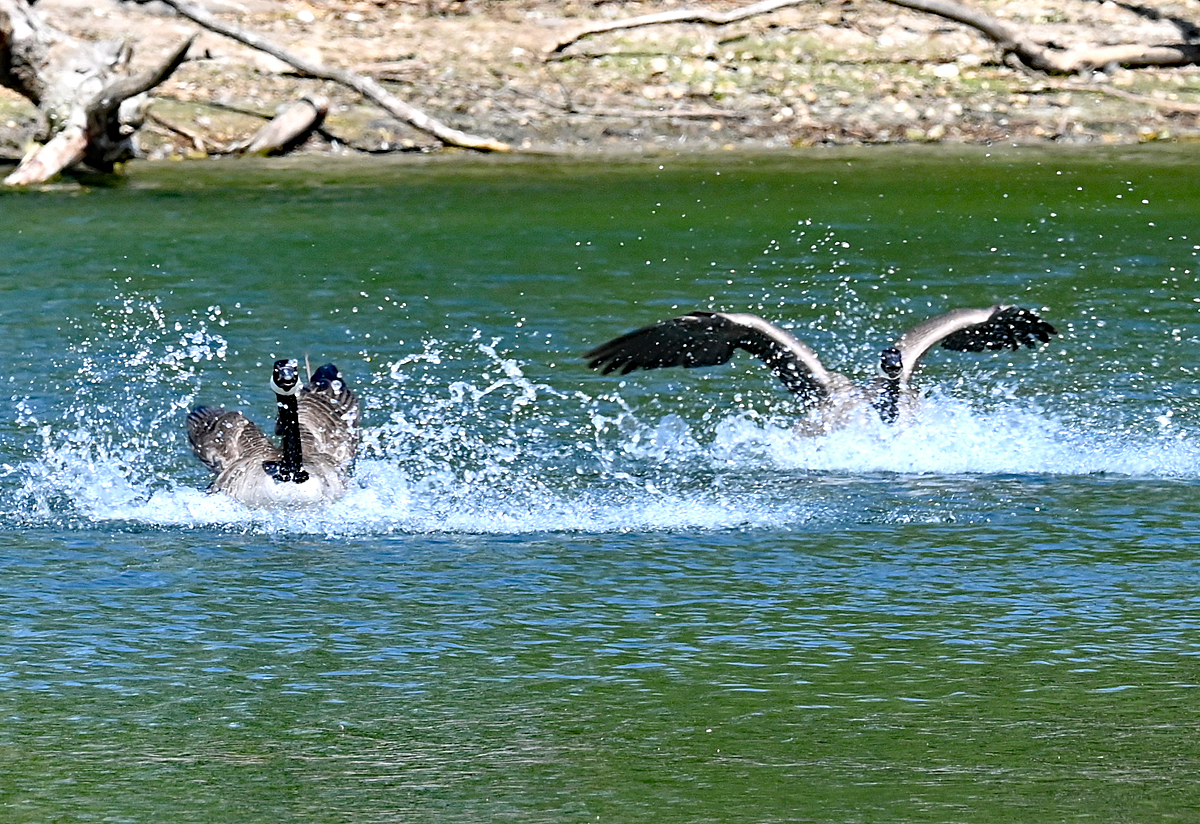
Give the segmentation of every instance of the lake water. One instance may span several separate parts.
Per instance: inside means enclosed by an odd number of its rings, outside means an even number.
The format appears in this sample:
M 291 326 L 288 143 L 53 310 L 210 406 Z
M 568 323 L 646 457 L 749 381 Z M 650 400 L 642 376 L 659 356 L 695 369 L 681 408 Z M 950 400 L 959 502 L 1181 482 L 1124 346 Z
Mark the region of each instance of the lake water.
M 919 822 L 1196 821 L 1200 803 L 1200 191 L 1196 146 L 1060 152 L 936 148 L 582 162 L 470 158 L 136 165 L 121 186 L 0 194 L 0 328 L 7 346 L 0 399 L 0 818 L 6 821 L 189 822 Z M 818 440 L 795 435 L 796 405 L 753 357 L 723 367 L 602 376 L 585 369 L 580 353 L 620 332 L 697 307 L 758 312 L 813 344 L 830 367 L 866 377 L 877 352 L 916 320 L 954 308 L 999 302 L 1035 307 L 1062 333 L 1038 352 L 930 355 L 921 376 L 927 414 L 909 429 L 860 424 Z M 269 424 L 271 360 L 304 356 L 337 363 L 364 399 L 365 436 L 353 492 L 323 512 L 261 514 L 203 492 L 209 477 L 187 450 L 182 419 L 194 403 L 225 404 Z

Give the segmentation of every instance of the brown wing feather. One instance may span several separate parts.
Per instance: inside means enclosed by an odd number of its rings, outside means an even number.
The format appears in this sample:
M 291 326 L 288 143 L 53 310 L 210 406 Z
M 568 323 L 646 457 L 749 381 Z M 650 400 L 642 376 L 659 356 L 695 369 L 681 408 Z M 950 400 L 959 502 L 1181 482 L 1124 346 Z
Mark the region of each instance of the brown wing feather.
M 298 399 L 298 412 L 303 450 L 306 455 L 322 454 L 341 469 L 348 470 L 356 455 L 360 432 L 360 408 L 358 399 L 333 364 L 326 364 L 315 372 L 308 385 L 300 391 Z
M 224 468 L 245 457 L 255 457 L 264 460 L 279 460 L 280 453 L 258 426 L 239 412 L 201 406 L 192 411 L 187 418 L 187 424 L 189 441 L 197 458 L 215 473 L 221 472 Z

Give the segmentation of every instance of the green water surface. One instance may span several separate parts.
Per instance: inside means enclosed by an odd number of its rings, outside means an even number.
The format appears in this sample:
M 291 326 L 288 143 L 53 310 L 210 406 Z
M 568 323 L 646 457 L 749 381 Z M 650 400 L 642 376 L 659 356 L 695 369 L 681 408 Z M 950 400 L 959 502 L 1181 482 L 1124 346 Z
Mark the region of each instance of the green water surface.
M 1200 180 L 1192 147 L 1130 151 L 869 151 L 591 162 L 467 158 L 134 166 L 122 185 L 0 195 L 0 325 L 7 351 L 0 418 L 0 820 L 16 822 L 775 822 L 1194 822 L 1200 814 L 1200 288 Z M 579 353 L 617 333 L 692 308 L 749 310 L 788 324 L 836 367 L 864 377 L 876 350 L 913 322 L 952 307 L 1014 301 L 1040 310 L 1061 332 L 1045 350 L 971 358 L 936 352 L 922 375 L 947 426 L 798 443 L 787 430 L 796 408 L 751 358 L 710 371 L 603 377 L 585 370 Z M 303 353 L 337 362 L 363 396 L 367 434 L 356 493 L 326 514 L 254 515 L 210 501 L 180 432 L 190 403 L 224 403 L 269 420 L 264 363 Z

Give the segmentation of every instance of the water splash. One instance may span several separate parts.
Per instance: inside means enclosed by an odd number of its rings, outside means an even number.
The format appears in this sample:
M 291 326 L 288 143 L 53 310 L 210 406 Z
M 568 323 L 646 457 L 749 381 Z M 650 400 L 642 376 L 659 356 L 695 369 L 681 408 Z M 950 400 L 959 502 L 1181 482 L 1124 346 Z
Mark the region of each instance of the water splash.
M 890 427 L 873 420 L 860 420 L 853 425 L 820 438 L 796 437 L 790 426 L 750 421 L 740 417 L 727 418 L 718 428 L 714 452 L 783 468 L 830 472 L 923 474 L 975 474 L 1082 475 L 1106 473 L 1136 477 L 1195 477 L 1200 471 L 1200 440 L 1195 433 L 1176 432 L 1173 437 L 1097 429 L 1092 422 L 1065 420 L 1036 407 L 1009 406 L 982 412 L 961 401 L 936 397 L 925 404 L 920 419 L 904 427 Z
M 598 396 L 529 378 L 528 364 L 504 349 L 502 340 L 477 334 L 467 342 L 423 341 L 417 350 L 393 359 L 371 357 L 355 382 L 364 401 L 366 426 L 354 487 L 344 499 L 318 512 L 258 512 L 202 490 L 209 478 L 187 450 L 181 421 L 230 347 L 218 331 L 223 321 L 218 306 L 177 321 L 166 318 L 154 299 L 127 298 L 101 319 L 103 332 L 75 343 L 60 387 L 63 409 L 20 401 L 18 422 L 28 439 L 0 470 L 0 490 L 10 517 L 27 524 L 103 524 L 315 534 L 621 532 L 739 529 L 805 529 L 863 517 L 864 507 L 831 478 L 876 480 L 879 476 L 1086 475 L 1192 479 L 1200 473 L 1200 434 L 1162 409 L 1119 418 L 1103 408 L 1090 418 L 1050 410 L 1001 392 L 984 399 L 985 408 L 934 391 L 920 421 L 896 429 L 868 419 L 819 439 L 798 435 L 789 415 L 725 409 L 715 402 L 707 414 L 670 413 L 649 417 L 616 392 Z M 946 512 L 931 500 L 923 506 L 876 506 L 894 521 L 945 518 Z

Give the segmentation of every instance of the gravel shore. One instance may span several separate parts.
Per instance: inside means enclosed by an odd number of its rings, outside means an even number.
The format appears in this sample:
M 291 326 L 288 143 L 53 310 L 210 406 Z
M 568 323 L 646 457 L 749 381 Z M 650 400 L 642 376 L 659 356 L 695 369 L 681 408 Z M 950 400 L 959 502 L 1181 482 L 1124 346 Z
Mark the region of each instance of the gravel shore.
M 590 36 L 548 59 L 551 44 L 583 23 L 689 7 L 731 10 L 747 2 L 603 2 L 576 0 L 387 0 L 356 2 L 285 0 L 208 0 L 207 7 L 303 56 L 371 76 L 409 103 L 459 130 L 502 140 L 521 150 L 563 153 L 670 150 L 767 149 L 824 144 L 920 142 L 1121 144 L 1200 138 L 1200 68 L 1109 70 L 1082 77 L 1050 77 L 1007 66 L 995 46 L 962 25 L 877 2 L 814 2 L 723 26 L 675 23 Z M 386 152 L 435 148 L 438 141 L 394 119 L 338 84 L 298 76 L 283 63 L 211 32 L 203 32 L 188 62 L 158 93 L 140 143 L 148 157 L 195 156 L 219 150 L 255 131 L 278 108 L 307 93 L 321 93 L 333 101 L 323 137 L 310 141 L 304 150 Z M 1200 0 L 1167 3 L 1152 14 L 1135 6 L 1072 0 L 972 1 L 975 6 L 1055 43 L 1179 42 L 1196 33 L 1185 21 L 1200 20 Z M 160 5 L 121 4 L 113 0 L 42 0 L 36 7 L 58 27 L 81 38 L 127 37 L 134 48 L 134 65 L 146 64 L 199 28 Z M 26 102 L 4 93 L 5 154 L 15 154 L 36 129 L 35 111 Z

